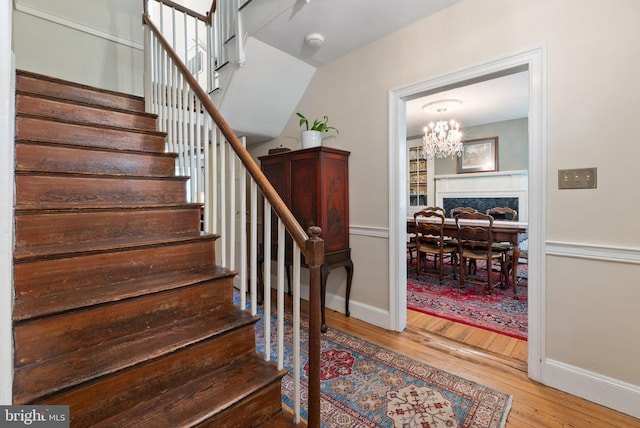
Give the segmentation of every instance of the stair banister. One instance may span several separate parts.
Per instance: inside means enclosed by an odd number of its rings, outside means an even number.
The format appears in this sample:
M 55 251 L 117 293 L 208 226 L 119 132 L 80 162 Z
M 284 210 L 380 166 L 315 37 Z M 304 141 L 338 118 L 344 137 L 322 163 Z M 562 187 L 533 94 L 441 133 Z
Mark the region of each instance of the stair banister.
M 193 40 L 195 53 L 193 57 L 194 65 L 198 64 L 198 54 L 202 48 L 206 53 L 206 58 L 201 59 L 203 77 L 206 76 L 206 81 L 198 82 L 202 85 L 207 85 L 207 90 L 212 90 L 216 79 L 215 72 L 210 71 L 215 69 L 215 59 L 212 29 L 213 13 L 215 9 L 215 2 L 213 2 L 209 15 L 203 15 L 173 1 L 169 0 L 154 0 L 153 4 L 158 7 L 150 8 L 150 0 L 143 0 L 143 6 L 144 14 L 154 17 L 157 11 L 158 26 L 161 31 L 170 30 L 173 50 L 182 55 L 184 64 L 189 64 L 189 39 Z M 184 32 L 182 36 L 184 43 L 179 47 L 177 42 L 178 29 L 181 25 Z M 199 37 L 200 30 L 206 30 L 206 37 Z M 177 13 L 182 15 L 182 20 L 176 18 Z M 193 34 L 189 34 L 189 29 L 193 29 Z M 202 38 L 203 46 L 199 44 Z M 165 20 L 170 21 L 165 24 Z M 165 12 L 169 10 L 170 14 Z
M 230 127 L 218 111 L 206 93 L 199 85 L 195 78 L 191 75 L 182 62 L 172 49 L 170 45 L 151 21 L 149 17 L 145 14 L 144 21 L 153 31 L 169 56 L 181 70 L 183 77 L 194 92 L 206 110 L 234 150 L 236 154 L 271 203 L 272 207 L 284 223 L 291 236 L 297 243 L 301 249 L 306 247 L 306 243 L 309 238 L 289 209 L 268 180 Z
M 180 4 L 174 2 L 170 0 L 154 0 L 158 3 L 161 3 L 169 7 L 187 15 L 195 18 L 205 23 L 210 24 L 211 20 L 212 12 L 215 11 L 215 2 L 213 2 L 210 11 L 209 15 L 203 15 L 196 12 Z M 147 0 L 143 0 L 144 6 L 144 14 L 148 16 L 148 11 Z
M 308 424 L 313 427 L 320 426 L 320 271 L 320 267 L 324 261 L 324 242 L 320 237 L 321 230 L 317 227 L 310 228 L 311 238 L 306 233 L 230 127 L 218 111 L 211 100 L 192 75 L 174 50 L 151 20 L 148 14 L 144 14 L 143 21 L 162 47 L 162 53 L 155 51 L 155 58 L 167 55 L 182 77 L 167 76 L 166 82 L 183 83 L 182 90 L 188 89 L 192 91 L 200 104 L 200 108 L 206 112 L 222 134 L 266 199 L 265 207 L 272 207 L 283 226 L 294 240 L 295 244 L 305 256 L 305 261 L 310 271 L 309 322 L 309 359 Z M 167 93 L 166 87 L 160 87 L 162 108 L 175 109 L 171 99 L 164 98 Z M 294 314 L 299 312 L 299 308 L 295 308 L 300 295 L 294 295 Z M 271 245 L 265 245 L 265 260 L 269 261 L 267 249 Z M 279 257 L 278 264 L 283 266 L 285 258 Z M 145 40 L 150 40 L 151 36 L 145 35 Z M 294 327 L 300 321 L 294 319 Z M 252 285 L 252 295 L 256 295 Z M 150 90 L 150 84 L 144 87 Z M 296 408 L 296 417 L 300 416 Z M 205 177 L 206 182 L 211 178 Z M 295 270 L 294 274 L 300 275 Z

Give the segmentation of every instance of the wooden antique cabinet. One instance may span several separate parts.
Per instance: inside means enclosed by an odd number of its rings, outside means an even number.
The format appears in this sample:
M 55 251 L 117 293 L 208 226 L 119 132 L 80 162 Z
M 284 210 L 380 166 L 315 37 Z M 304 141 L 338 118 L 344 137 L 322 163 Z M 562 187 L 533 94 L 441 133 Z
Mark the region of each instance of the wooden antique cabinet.
M 325 313 L 326 281 L 331 270 L 338 267 L 345 267 L 347 274 L 346 307 L 345 312 L 349 317 L 349 301 L 353 272 L 353 264 L 350 256 L 349 235 L 349 207 L 348 162 L 349 152 L 324 146 L 285 152 L 259 157 L 262 170 L 306 232 L 310 226 L 319 226 L 322 231 L 320 237 L 324 240 L 325 256 L 324 263 L 321 267 L 321 297 L 322 331 L 326 331 Z M 291 264 L 291 250 L 287 247 L 287 270 Z M 277 233 L 272 233 L 273 239 L 277 238 Z

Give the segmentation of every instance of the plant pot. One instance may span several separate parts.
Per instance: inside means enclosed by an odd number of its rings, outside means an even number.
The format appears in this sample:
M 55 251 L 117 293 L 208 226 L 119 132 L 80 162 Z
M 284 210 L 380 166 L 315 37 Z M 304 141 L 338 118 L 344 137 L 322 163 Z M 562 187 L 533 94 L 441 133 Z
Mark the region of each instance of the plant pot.
M 308 148 L 321 146 L 321 142 L 322 133 L 319 131 L 314 131 L 311 130 L 307 131 L 301 131 L 301 146 L 303 149 Z

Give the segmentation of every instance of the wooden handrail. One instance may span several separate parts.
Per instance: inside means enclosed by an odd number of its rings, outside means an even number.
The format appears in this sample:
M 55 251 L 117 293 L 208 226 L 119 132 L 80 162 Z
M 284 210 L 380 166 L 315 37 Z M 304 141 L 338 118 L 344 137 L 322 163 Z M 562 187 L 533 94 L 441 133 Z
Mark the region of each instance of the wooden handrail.
M 206 93 L 191 74 L 168 42 L 153 23 L 148 15 L 144 15 L 143 20 L 157 36 L 159 41 L 167 52 L 206 110 L 215 122 L 241 161 L 262 191 L 264 195 L 284 224 L 289 233 L 307 257 L 312 255 L 306 254 L 306 243 L 309 238 L 270 182 L 258 167 L 251 156 L 242 144 L 231 128 L 221 115 Z
M 180 12 L 188 15 L 206 23 L 209 24 L 211 23 L 211 19 L 212 13 L 215 9 L 215 0 L 212 4 L 210 12 L 208 16 L 200 14 L 184 6 L 174 2 L 170 0 L 154 0 L 158 3 L 161 3 Z M 146 0 L 144 0 L 145 6 L 145 15 L 147 14 L 146 5 Z
M 321 267 L 324 262 L 324 242 L 320 237 L 321 231 L 319 227 L 314 226 L 309 229 L 311 237 L 307 235 L 277 192 L 261 170 L 207 95 L 165 38 L 151 20 L 145 8 L 143 22 L 155 35 L 201 103 L 203 107 L 215 122 L 218 127 L 262 192 L 305 257 L 305 262 L 309 269 L 310 288 L 309 293 L 309 352 L 308 395 L 308 426 L 313 428 L 320 427 L 320 383 L 321 321 Z
M 217 0 L 213 0 L 209 11 L 208 14 L 208 23 L 211 24 L 213 19 L 213 17 L 217 7 Z

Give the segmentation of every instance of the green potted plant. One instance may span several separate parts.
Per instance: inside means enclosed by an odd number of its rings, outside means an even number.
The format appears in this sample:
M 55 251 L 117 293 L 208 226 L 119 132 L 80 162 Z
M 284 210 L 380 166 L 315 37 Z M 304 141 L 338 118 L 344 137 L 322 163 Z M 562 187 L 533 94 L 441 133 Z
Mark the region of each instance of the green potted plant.
M 305 116 L 298 112 L 295 113 L 300 119 L 299 126 L 306 128 L 301 133 L 301 144 L 302 148 L 316 147 L 321 145 L 321 141 L 322 133 L 333 130 L 337 133 L 340 133 L 336 128 L 328 125 L 328 116 L 324 115 L 322 120 L 316 118 L 311 125 L 309 121 Z

